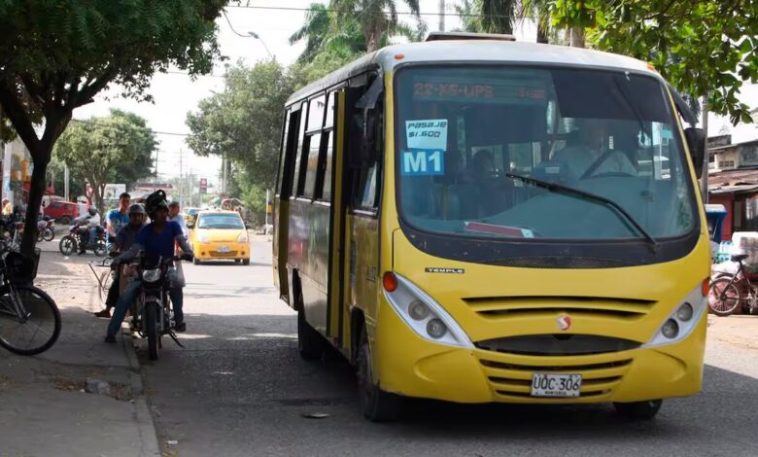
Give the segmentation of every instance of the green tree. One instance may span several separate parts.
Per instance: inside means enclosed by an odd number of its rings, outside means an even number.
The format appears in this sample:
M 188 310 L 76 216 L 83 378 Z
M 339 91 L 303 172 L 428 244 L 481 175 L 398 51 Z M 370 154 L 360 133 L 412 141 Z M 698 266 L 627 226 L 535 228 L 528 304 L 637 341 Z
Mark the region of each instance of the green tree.
M 461 4 L 455 6 L 457 13 L 462 17 L 463 27 L 465 31 L 477 33 L 488 33 L 509 34 L 513 34 L 513 26 L 519 12 L 518 8 L 521 3 L 517 0 L 464 0 Z
M 187 139 L 187 144 L 197 154 L 203 156 L 213 155 L 224 156 L 234 164 L 233 169 L 241 171 L 234 173 L 236 181 L 246 180 L 263 188 L 274 188 L 282 128 L 282 108 L 293 91 L 292 79 L 280 64 L 273 60 L 257 63 L 253 68 L 246 68 L 238 64 L 227 71 L 225 90 L 200 101 L 197 112 L 188 113 L 186 122 L 192 133 Z
M 329 36 L 331 29 L 331 16 L 327 6 L 319 3 L 312 3 L 307 13 L 304 25 L 289 37 L 290 44 L 294 44 L 302 40 L 306 40 L 306 46 L 304 51 L 298 58 L 298 62 L 310 62 L 314 59 Z
M 81 176 L 89 182 L 93 189 L 95 205 L 103 212 L 104 208 L 103 196 L 106 183 L 119 182 L 130 183 L 151 175 L 152 155 L 158 145 L 153 133 L 146 125 L 145 120 L 134 114 L 111 109 L 111 116 L 100 118 L 92 118 L 83 122 L 74 122 L 61 136 L 55 147 L 55 157 L 68 165 L 73 176 Z
M 31 153 L 34 166 L 29 197 L 26 226 L 33 228 L 24 232 L 22 251 L 31 255 L 36 238 L 34 221 L 44 192 L 46 171 L 54 145 L 70 121 L 74 109 L 91 102 L 96 95 L 114 82 L 123 86 L 125 95 L 145 100 L 152 75 L 157 71 L 165 71 L 171 65 L 194 74 L 209 72 L 218 50 L 215 20 L 228 0 L 56 0 L 8 0 L 0 2 L 0 52 L 3 57 L 0 66 L 0 104 L 3 113 Z M 40 118 L 44 119 L 44 127 L 38 135 L 33 123 Z
M 367 52 L 372 52 L 380 48 L 383 38 L 396 34 L 398 24 L 397 5 L 395 0 L 332 0 L 331 5 L 336 11 L 338 24 L 353 20 L 358 22 L 365 39 Z M 404 0 L 411 13 L 419 20 L 419 0 Z
M 632 56 L 653 63 L 658 71 L 681 92 L 695 97 L 707 95 L 709 109 L 717 114 L 728 115 L 732 123 L 752 122 L 748 106 L 738 100 L 738 93 L 746 81 L 758 82 L 758 4 L 753 0 L 555 0 L 552 12 L 553 24 L 565 27 L 580 27 L 587 31 L 588 39 L 598 48 Z

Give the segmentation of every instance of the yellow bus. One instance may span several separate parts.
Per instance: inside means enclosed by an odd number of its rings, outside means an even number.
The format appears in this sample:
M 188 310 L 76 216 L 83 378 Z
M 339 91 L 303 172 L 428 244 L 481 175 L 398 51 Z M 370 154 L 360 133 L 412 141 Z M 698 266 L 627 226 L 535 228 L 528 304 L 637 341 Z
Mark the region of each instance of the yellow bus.
M 613 403 L 619 413 L 632 418 L 653 418 L 664 398 L 693 395 L 701 389 L 706 328 L 705 298 L 710 261 L 708 234 L 696 180 L 703 168 L 703 133 L 679 95 L 647 64 L 628 57 L 588 50 L 488 38 L 464 40 L 438 36 L 429 42 L 390 46 L 367 55 L 293 94 L 286 103 L 274 211 L 273 274 L 282 298 L 297 312 L 298 348 L 304 359 L 318 357 L 329 343 L 355 364 L 363 414 L 372 421 L 395 418 L 404 396 L 462 403 L 519 403 L 542 404 Z

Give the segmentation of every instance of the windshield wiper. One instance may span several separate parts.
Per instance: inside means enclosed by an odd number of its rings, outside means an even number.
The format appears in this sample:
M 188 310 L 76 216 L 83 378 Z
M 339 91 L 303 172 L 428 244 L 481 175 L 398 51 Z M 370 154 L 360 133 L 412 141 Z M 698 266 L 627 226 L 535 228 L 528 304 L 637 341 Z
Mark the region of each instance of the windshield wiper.
M 630 214 L 622 207 L 612 200 L 598 195 L 568 186 L 518 174 L 509 173 L 505 173 L 506 177 L 514 179 L 546 189 L 551 192 L 560 193 L 581 198 L 608 206 L 615 210 L 614 213 L 631 224 L 651 245 L 653 252 L 656 252 L 657 246 L 657 241 L 636 221 L 634 217 Z

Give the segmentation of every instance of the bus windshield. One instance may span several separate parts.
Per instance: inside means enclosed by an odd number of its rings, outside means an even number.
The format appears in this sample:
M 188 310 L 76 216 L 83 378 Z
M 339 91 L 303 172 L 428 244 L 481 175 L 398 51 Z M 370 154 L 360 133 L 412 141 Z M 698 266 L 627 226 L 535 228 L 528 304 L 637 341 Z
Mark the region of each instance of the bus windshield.
M 400 215 L 404 221 L 419 230 L 468 237 L 573 240 L 663 239 L 684 236 L 694 229 L 697 214 L 692 183 L 672 110 L 661 82 L 651 76 L 612 70 L 481 66 L 477 67 L 412 67 L 399 70 L 396 82 L 396 156 Z M 582 198 L 590 194 L 603 198 Z

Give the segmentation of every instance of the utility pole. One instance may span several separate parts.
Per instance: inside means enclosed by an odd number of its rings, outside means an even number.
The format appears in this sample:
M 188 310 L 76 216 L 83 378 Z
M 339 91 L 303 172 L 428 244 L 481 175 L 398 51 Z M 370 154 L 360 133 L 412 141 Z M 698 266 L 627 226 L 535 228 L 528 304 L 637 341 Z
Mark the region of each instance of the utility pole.
M 180 207 L 184 207 L 183 200 L 184 189 L 183 166 L 183 149 L 180 148 L 179 154 L 180 164 L 180 168 L 179 191 L 179 199 Z
M 708 113 L 709 109 L 708 104 L 708 93 L 707 91 L 703 98 L 702 111 L 702 126 L 705 133 L 704 159 L 702 176 L 700 178 L 700 187 L 702 199 L 704 204 L 708 203 L 708 185 L 709 165 L 708 136 Z
M 64 163 L 64 200 L 67 201 L 71 201 L 69 198 L 69 186 L 70 174 L 68 166 Z
M 228 166 L 227 161 L 226 154 L 224 151 L 222 158 L 222 187 L 221 191 L 225 196 L 227 189 L 227 170 Z
M 439 31 L 444 33 L 445 29 L 445 0 L 440 0 L 439 3 Z

